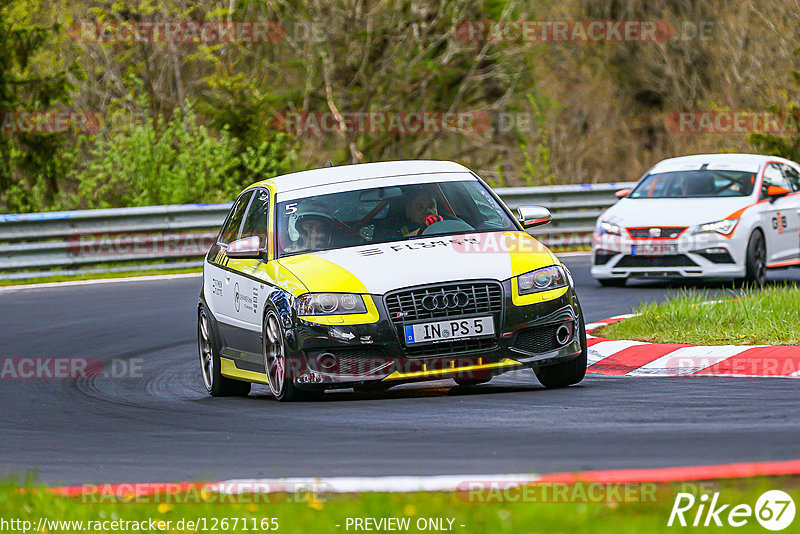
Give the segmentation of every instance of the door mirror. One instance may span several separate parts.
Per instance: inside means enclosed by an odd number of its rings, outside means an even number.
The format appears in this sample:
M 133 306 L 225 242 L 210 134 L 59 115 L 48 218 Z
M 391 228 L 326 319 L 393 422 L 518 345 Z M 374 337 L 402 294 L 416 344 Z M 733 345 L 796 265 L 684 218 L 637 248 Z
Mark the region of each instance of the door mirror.
M 632 192 L 632 188 L 627 188 L 615 192 L 615 196 L 618 198 L 623 198 L 627 196 Z
M 788 194 L 791 192 L 789 189 L 783 187 L 777 186 L 769 186 L 767 189 L 767 193 L 773 200 L 779 198 Z
M 235 259 L 257 259 L 261 257 L 260 242 L 260 238 L 257 236 L 249 236 L 251 237 L 242 238 L 232 242 L 228 245 L 227 252 L 227 257 Z
M 517 219 L 525 229 L 539 226 L 547 224 L 552 221 L 552 216 L 550 212 L 547 208 L 540 206 L 522 206 L 517 209 Z

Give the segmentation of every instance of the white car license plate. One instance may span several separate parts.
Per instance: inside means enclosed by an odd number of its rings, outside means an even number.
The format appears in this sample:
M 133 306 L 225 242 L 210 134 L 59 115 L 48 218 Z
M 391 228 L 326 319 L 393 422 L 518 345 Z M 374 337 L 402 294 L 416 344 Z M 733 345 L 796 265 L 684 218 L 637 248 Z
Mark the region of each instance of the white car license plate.
M 447 320 L 409 325 L 404 325 L 405 344 L 425 343 L 489 335 L 494 335 L 494 326 L 493 317 L 457 318 Z
M 676 244 L 645 244 L 641 245 L 633 245 L 631 255 L 653 256 L 674 255 L 678 253 Z

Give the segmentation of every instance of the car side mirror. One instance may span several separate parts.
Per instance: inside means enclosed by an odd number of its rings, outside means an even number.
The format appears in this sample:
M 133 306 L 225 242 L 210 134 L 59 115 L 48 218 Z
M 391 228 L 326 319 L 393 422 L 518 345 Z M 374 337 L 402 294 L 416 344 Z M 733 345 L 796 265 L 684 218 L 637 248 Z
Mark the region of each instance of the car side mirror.
M 547 224 L 552 221 L 552 216 L 550 212 L 547 208 L 540 206 L 522 206 L 517 209 L 517 219 L 525 229 L 540 226 Z
M 771 200 L 773 201 L 778 198 L 788 195 L 791 191 L 786 188 L 778 186 L 769 186 L 767 189 L 767 193 Z
M 260 237 L 256 236 L 250 236 L 233 241 L 228 246 L 226 255 L 230 258 L 235 259 L 258 259 L 261 257 L 260 242 Z
M 619 190 L 615 192 L 615 196 L 618 198 L 623 198 L 627 196 L 632 192 L 632 188 L 627 188 L 625 189 Z

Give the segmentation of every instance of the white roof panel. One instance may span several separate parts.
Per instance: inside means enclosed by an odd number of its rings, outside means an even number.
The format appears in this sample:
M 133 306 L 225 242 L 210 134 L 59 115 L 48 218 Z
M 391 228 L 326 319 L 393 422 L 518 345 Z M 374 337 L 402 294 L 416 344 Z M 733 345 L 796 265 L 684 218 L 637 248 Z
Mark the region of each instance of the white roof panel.
M 327 167 L 278 176 L 269 180 L 275 185 L 278 193 L 284 193 L 300 189 L 325 185 L 341 184 L 349 182 L 394 176 L 447 173 L 470 173 L 469 169 L 457 163 L 445 161 L 425 160 L 412 160 L 410 161 L 397 161 L 370 163 L 331 167 Z

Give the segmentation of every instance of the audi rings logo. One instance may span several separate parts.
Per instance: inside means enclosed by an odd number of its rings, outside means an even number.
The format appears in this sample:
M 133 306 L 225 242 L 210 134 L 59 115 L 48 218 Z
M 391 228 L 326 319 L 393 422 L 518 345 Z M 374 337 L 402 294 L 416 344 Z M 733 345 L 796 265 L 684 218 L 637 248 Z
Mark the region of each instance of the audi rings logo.
M 421 303 L 423 308 L 428 311 L 444 310 L 449 309 L 464 308 L 469 302 L 469 296 L 463 291 L 456 292 L 429 294 L 424 297 L 423 298 Z

